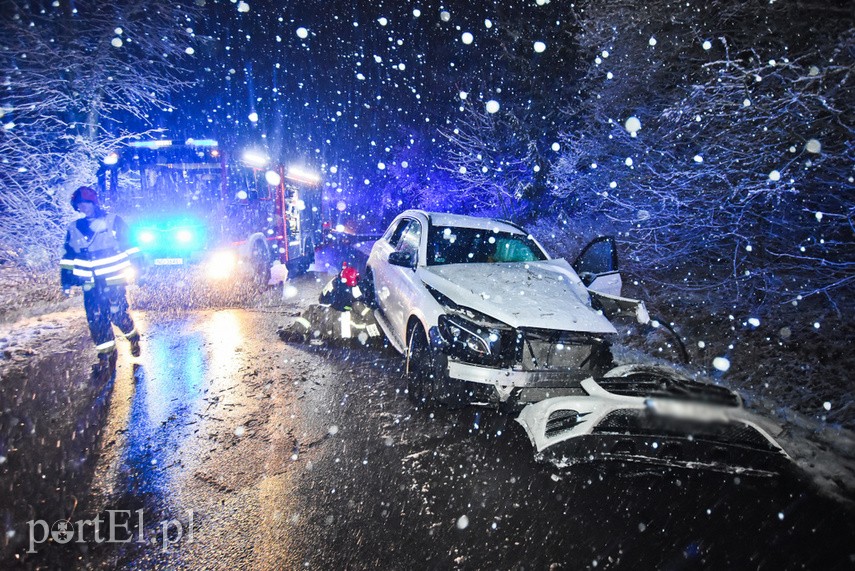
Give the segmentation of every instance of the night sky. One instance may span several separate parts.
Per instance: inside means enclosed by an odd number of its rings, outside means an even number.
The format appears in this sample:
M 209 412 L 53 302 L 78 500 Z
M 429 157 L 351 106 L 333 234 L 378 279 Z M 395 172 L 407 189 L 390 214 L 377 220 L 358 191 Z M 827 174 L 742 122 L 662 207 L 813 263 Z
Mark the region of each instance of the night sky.
M 193 30 L 199 41 L 185 64 L 199 85 L 173 98 L 174 110 L 155 119 L 159 126 L 169 128 L 174 138 L 210 136 L 233 148 L 263 144 L 272 156 L 286 162 L 300 161 L 324 172 L 326 180 L 348 187 L 373 184 L 394 168 L 429 169 L 442 159 L 440 129 L 451 130 L 465 103 L 483 106 L 491 99 L 503 106 L 527 104 L 514 95 L 531 78 L 517 74 L 515 60 L 523 58 L 550 73 L 560 73 L 567 46 L 559 50 L 556 44 L 565 24 L 556 17 L 557 7 L 535 2 L 495 2 L 442 4 L 429 2 L 373 2 L 361 0 L 326 2 L 233 2 L 207 2 Z M 533 42 L 521 40 L 521 36 L 538 37 L 548 48 L 537 54 Z

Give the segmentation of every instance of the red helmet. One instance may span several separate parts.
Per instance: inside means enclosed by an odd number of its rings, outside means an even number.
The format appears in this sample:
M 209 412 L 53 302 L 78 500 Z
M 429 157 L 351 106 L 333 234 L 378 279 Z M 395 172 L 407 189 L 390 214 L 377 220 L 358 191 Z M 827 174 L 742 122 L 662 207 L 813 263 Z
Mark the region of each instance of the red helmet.
M 84 201 L 93 203 L 97 207 L 99 207 L 98 197 L 96 191 L 90 187 L 86 186 L 80 186 L 72 195 L 71 200 L 71 204 L 74 210 L 78 210 L 79 203 Z
M 343 268 L 340 275 L 341 280 L 349 287 L 353 287 L 357 285 L 359 273 L 355 267 L 349 267 L 347 262 L 343 262 Z

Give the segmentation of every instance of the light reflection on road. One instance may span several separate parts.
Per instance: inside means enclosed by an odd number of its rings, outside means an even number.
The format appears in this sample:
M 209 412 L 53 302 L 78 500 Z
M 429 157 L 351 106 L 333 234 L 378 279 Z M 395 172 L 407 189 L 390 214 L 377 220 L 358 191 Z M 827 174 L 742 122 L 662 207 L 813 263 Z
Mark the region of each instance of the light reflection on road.
M 210 404 L 211 393 L 220 391 L 224 385 L 232 383 L 242 361 L 239 350 L 244 340 L 240 321 L 235 311 L 225 310 L 212 313 L 190 313 L 169 319 L 160 318 L 148 328 L 144 313 L 138 319 L 144 332 L 143 354 L 133 366 L 133 382 L 122 381 L 122 375 L 129 376 L 126 367 L 120 367 L 116 385 L 125 384 L 126 406 L 114 406 L 112 423 L 125 438 L 114 468 L 115 488 L 124 491 L 120 503 L 152 511 L 151 516 L 166 515 L 180 507 L 174 505 L 174 492 L 187 463 L 192 463 L 196 447 L 191 438 L 193 428 L 201 423 Z
M 204 333 L 211 346 L 211 353 L 209 366 L 212 373 L 221 379 L 230 377 L 237 372 L 239 361 L 236 357 L 237 350 L 242 346 L 244 342 L 241 324 L 236 312 L 231 309 L 214 313 L 204 327 Z M 203 365 L 200 360 L 199 369 Z

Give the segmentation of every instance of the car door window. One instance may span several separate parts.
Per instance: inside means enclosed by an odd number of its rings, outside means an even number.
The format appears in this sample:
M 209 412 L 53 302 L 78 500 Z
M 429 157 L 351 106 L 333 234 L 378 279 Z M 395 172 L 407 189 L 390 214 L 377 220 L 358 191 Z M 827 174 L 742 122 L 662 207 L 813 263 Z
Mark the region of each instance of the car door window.
M 395 228 L 391 233 L 391 235 L 388 239 L 388 243 L 394 248 L 396 248 L 401 239 L 402 236 L 407 229 L 410 224 L 411 220 L 405 219 L 399 222 Z
M 417 260 L 421 233 L 421 224 L 415 220 L 410 220 L 408 225 L 401 237 L 396 247 L 397 251 L 408 253 L 412 256 L 413 261 Z

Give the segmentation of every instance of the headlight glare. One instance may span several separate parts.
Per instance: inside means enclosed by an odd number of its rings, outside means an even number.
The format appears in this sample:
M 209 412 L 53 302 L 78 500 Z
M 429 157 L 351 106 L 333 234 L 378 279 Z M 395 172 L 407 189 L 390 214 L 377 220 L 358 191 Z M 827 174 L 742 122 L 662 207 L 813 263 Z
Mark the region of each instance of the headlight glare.
M 207 264 L 207 274 L 210 279 L 220 280 L 228 278 L 232 275 L 237 264 L 237 258 L 234 252 L 230 251 L 219 251 L 212 254 Z

